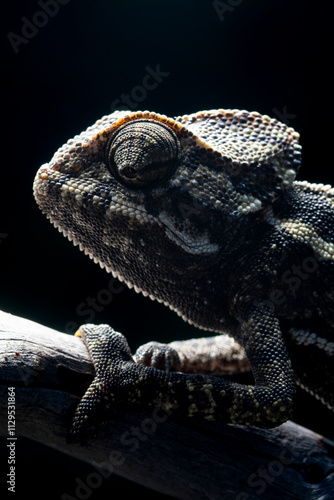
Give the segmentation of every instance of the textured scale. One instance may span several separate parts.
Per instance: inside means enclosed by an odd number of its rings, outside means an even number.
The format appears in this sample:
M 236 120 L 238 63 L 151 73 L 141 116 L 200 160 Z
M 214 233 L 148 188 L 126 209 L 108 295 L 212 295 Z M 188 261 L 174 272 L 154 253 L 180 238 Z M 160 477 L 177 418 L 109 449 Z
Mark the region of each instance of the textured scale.
M 295 381 L 333 410 L 334 274 L 334 191 L 331 186 L 295 181 L 301 162 L 301 150 L 296 132 L 284 124 L 255 112 L 219 109 L 172 118 L 149 112 L 118 111 L 103 118 L 60 148 L 50 162 L 39 169 L 34 184 L 34 195 L 41 209 L 58 229 L 103 267 L 135 290 L 168 306 L 190 323 L 222 336 L 163 345 L 153 342 L 141 347 L 133 359 L 124 337 L 107 326 L 86 325 L 79 330 L 92 355 L 97 375 L 78 407 L 71 432 L 72 439 L 85 440 L 96 431 L 105 412 L 122 405 L 153 405 L 191 416 L 266 427 L 278 426 L 292 415 Z M 218 373 L 249 369 L 253 372 L 255 383 L 251 386 L 240 385 L 214 376 Z

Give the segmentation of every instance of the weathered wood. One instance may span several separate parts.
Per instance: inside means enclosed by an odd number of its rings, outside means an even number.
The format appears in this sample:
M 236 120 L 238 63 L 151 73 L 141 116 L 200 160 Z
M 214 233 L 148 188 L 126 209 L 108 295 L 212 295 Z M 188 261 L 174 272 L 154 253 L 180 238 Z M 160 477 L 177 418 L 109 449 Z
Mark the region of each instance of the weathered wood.
M 241 500 L 261 498 L 270 499 L 334 499 L 334 442 L 291 422 L 272 430 L 266 430 L 183 419 L 155 411 L 143 413 L 126 411 L 118 412 L 101 431 L 97 439 L 89 446 L 67 445 L 65 437 L 75 407 L 93 375 L 93 369 L 87 350 L 80 339 L 50 329 L 32 322 L 0 312 L 0 434 L 8 437 L 7 399 L 9 387 L 15 387 L 16 437 L 25 436 L 102 468 L 93 479 L 97 481 L 114 473 L 158 491 L 180 499 L 236 499 Z M 83 484 L 91 479 L 82 477 Z

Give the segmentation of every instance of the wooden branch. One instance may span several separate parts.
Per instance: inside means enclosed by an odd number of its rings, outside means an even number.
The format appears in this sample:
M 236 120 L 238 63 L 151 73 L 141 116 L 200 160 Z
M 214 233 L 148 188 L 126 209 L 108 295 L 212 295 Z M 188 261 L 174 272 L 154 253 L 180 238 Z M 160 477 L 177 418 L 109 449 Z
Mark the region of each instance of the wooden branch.
M 89 446 L 67 445 L 65 438 L 74 409 L 93 376 L 93 368 L 87 351 L 82 341 L 78 338 L 55 331 L 33 322 L 0 312 L 0 408 L 0 434 L 9 437 L 7 409 L 9 392 L 15 395 L 16 437 L 25 436 L 99 467 L 96 471 L 95 481 L 109 476 L 114 473 L 153 489 L 180 499 L 236 499 L 241 500 L 261 498 L 270 499 L 314 499 L 334 497 L 334 443 L 327 439 L 291 422 L 272 430 L 266 430 L 214 423 L 196 421 L 156 412 L 143 413 L 126 411 L 118 412 L 101 431 L 97 439 Z M 81 477 L 82 483 L 89 482 L 90 478 Z

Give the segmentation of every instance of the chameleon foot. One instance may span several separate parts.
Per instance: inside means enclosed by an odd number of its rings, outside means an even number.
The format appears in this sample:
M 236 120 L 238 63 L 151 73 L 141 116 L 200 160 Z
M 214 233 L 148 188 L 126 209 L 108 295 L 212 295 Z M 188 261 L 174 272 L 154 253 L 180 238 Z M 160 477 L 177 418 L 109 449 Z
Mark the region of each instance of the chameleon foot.
M 67 438 L 67 442 L 79 442 L 84 443 L 95 437 L 99 429 L 107 418 L 122 400 L 122 388 L 126 388 L 126 383 L 124 373 L 128 372 L 129 365 L 135 365 L 127 342 L 124 336 L 117 332 L 107 325 L 84 325 L 77 331 L 76 336 L 81 336 L 89 351 L 96 371 L 96 376 L 81 400 L 76 410 L 72 421 L 72 425 Z
M 153 341 L 145 344 L 139 347 L 136 352 L 134 356 L 136 363 L 140 364 L 154 368 L 159 369 L 166 371 L 176 371 L 180 370 L 181 365 L 179 356 L 176 350 L 168 345 L 161 343 Z

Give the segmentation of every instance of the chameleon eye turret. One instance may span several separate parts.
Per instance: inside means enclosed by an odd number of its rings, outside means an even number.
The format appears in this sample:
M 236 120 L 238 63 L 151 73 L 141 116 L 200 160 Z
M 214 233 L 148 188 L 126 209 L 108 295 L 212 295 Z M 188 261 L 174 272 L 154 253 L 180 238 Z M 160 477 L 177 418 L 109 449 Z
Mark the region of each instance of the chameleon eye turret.
M 162 123 L 149 119 L 140 120 L 140 119 L 125 124 L 112 133 L 106 151 L 106 161 L 111 173 L 122 183 L 128 187 L 133 188 L 150 188 L 159 184 L 169 178 L 176 169 L 180 151 L 180 142 L 175 132 L 168 126 Z

